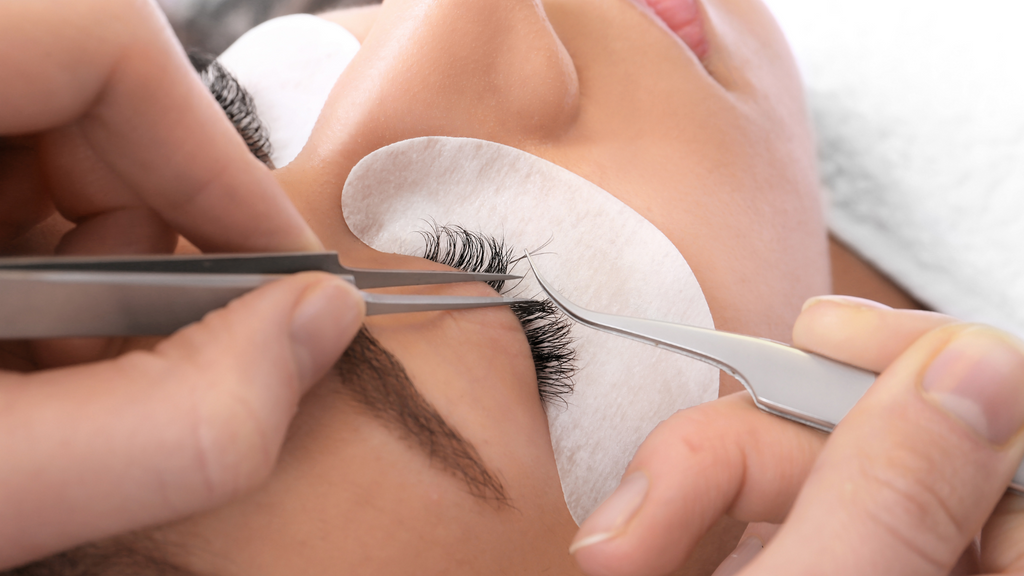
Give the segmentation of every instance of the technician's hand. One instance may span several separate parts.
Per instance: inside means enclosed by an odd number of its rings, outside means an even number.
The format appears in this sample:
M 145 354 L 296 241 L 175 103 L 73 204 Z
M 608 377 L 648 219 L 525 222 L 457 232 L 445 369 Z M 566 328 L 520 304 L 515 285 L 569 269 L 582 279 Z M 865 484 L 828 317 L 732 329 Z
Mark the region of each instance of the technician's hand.
M 743 393 L 678 413 L 651 433 L 629 466 L 619 489 L 582 525 L 576 539 L 576 558 L 588 575 L 644 575 L 665 573 L 680 565 L 706 530 L 724 513 L 742 521 L 784 523 L 763 552 L 756 541 L 741 543 L 737 553 L 716 574 L 827 574 L 836 575 L 890 574 L 947 575 L 980 531 L 979 572 L 1006 573 L 1024 570 L 1024 499 L 1003 493 L 1024 454 L 1024 348 L 1020 342 L 992 328 L 958 323 L 940 314 L 889 309 L 865 301 L 832 298 L 810 301 L 794 327 L 795 345 L 881 373 L 879 380 L 829 437 L 758 411 Z
M 86 541 L 176 518 L 216 504 L 262 480 L 268 474 L 301 394 L 324 374 L 350 341 L 361 322 L 362 301 L 350 286 L 325 274 L 303 274 L 255 291 L 159 344 L 155 349 L 84 366 L 37 372 L 0 372 L 0 568 L 12 566 Z M 8 0 L 0 4 L 0 248 L 56 211 L 77 226 L 61 239 L 57 251 L 67 254 L 171 252 L 180 233 L 206 251 L 300 251 L 322 247 L 264 166 L 255 159 L 200 82 L 155 4 L 137 0 Z M 7 343 L 0 353 L 0 366 L 15 367 L 25 360 Z

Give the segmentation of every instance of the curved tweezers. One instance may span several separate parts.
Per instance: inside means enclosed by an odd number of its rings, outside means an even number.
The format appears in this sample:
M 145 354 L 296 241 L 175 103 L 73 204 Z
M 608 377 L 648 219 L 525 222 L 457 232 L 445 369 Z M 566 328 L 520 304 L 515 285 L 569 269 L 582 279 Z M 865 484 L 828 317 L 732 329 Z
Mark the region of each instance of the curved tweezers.
M 731 375 L 741 382 L 761 410 L 826 432 L 831 432 L 874 382 L 876 374 L 774 341 L 673 323 L 606 314 L 586 309 L 575 304 L 559 293 L 539 274 L 527 252 L 527 259 L 536 278 L 553 303 L 574 320 L 589 327 L 665 349 L 709 364 Z M 1021 464 L 1010 486 L 1012 490 L 1024 496 L 1024 463 Z

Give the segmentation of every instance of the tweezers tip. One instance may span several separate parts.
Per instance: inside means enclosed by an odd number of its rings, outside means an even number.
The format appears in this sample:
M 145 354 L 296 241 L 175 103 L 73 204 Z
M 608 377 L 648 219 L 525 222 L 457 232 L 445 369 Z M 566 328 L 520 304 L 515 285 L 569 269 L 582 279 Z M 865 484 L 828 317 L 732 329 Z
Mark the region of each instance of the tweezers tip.
M 531 271 L 541 286 L 541 288 L 547 292 L 547 288 L 546 283 L 537 270 L 536 267 L 528 250 L 524 250 L 524 253 Z

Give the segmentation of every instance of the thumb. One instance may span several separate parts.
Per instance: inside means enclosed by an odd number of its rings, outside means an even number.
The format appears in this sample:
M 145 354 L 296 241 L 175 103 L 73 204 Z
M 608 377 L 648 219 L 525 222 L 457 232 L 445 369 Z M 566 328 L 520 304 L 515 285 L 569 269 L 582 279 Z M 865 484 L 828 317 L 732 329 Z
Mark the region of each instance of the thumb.
M 151 352 L 133 352 L 107 362 L 28 374 L 0 373 L 0 511 L 0 569 L 88 541 L 177 518 L 215 505 L 260 482 L 269 474 L 301 395 L 326 372 L 341 355 L 360 327 L 364 306 L 358 292 L 349 284 L 324 273 L 306 273 L 287 278 L 247 294 L 162 342 Z
M 990 516 L 1024 455 L 1024 437 L 1019 433 L 1024 420 L 1024 346 L 1012 337 L 991 328 L 955 323 L 929 332 L 898 357 L 834 432 L 817 461 L 786 522 L 769 547 L 747 568 L 752 573 L 819 574 L 824 570 L 832 574 L 947 574 Z

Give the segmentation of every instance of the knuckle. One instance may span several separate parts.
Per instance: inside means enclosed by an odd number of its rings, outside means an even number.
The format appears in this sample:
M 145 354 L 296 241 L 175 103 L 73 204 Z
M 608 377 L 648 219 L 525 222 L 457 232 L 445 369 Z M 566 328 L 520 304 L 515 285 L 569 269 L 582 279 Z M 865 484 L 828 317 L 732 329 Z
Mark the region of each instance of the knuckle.
M 715 447 L 718 443 L 715 434 L 702 433 L 694 435 L 693 430 L 710 430 L 716 427 L 716 420 L 710 417 L 707 410 L 701 410 L 699 408 L 680 410 L 664 421 L 657 425 L 644 444 L 649 445 L 651 450 L 674 454 L 683 459 L 691 459 L 714 451 Z
M 730 428 L 730 424 L 736 424 L 735 419 L 728 418 L 718 406 L 703 405 L 679 411 L 657 426 L 641 446 L 633 463 L 645 468 L 662 469 L 669 473 L 687 470 L 692 466 L 717 470 L 728 470 L 731 481 L 742 483 L 746 472 L 744 451 L 747 441 L 744 437 L 747 431 Z

